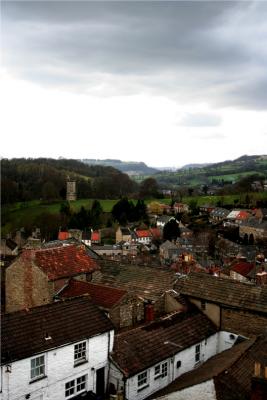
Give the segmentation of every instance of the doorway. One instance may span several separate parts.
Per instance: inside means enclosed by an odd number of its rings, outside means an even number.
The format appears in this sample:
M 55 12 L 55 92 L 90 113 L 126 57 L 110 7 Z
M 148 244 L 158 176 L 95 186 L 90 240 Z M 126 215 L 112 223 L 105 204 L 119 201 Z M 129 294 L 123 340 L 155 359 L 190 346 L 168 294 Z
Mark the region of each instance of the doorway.
M 103 396 L 105 393 L 105 367 L 104 367 L 97 370 L 96 371 L 96 394 L 100 396 Z

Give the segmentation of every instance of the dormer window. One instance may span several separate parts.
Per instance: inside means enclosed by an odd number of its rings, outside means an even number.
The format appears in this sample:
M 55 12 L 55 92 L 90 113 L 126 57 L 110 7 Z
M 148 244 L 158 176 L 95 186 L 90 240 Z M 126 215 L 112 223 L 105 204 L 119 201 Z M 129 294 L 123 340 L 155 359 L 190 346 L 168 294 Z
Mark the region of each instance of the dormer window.
M 86 341 L 84 341 L 79 343 L 78 343 L 74 345 L 74 364 L 78 364 L 83 362 L 87 360 L 87 348 Z

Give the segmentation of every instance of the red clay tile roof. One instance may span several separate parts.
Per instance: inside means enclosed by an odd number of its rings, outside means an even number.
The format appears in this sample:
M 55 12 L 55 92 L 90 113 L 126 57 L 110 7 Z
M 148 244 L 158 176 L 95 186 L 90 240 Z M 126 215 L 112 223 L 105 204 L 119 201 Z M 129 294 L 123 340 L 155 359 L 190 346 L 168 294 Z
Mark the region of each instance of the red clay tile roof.
M 151 228 L 150 231 L 153 237 L 155 238 L 159 238 L 161 235 L 160 230 L 157 228 Z
M 114 349 L 111 357 L 121 370 L 125 376 L 132 376 L 170 357 L 179 352 L 200 342 L 204 339 L 216 333 L 217 329 L 207 317 L 196 309 L 188 313 L 178 313 L 158 321 L 152 322 L 151 324 L 119 334 L 115 338 Z
M 98 231 L 93 231 L 95 232 L 92 232 L 91 236 L 91 240 L 94 241 L 100 241 L 100 235 Z
M 84 273 L 91 273 L 99 268 L 95 261 L 87 254 L 84 248 L 72 245 L 66 246 L 34 250 L 25 250 L 22 255 L 22 259 L 26 261 L 32 261 L 47 275 L 49 280 L 54 280 L 65 277 L 69 277 Z
M 250 215 L 248 212 L 244 211 L 240 211 L 237 217 L 237 219 L 247 219 Z
M 73 297 L 78 296 L 85 294 L 89 294 L 94 304 L 95 304 L 106 309 L 109 309 L 116 305 L 127 293 L 127 291 L 106 286 L 101 285 L 93 284 L 89 282 L 80 281 L 73 279 L 71 279 L 67 287 L 62 290 L 59 295 L 60 297 L 65 298 Z
M 254 266 L 254 264 L 246 262 L 238 262 L 240 263 L 236 263 L 233 267 L 232 265 L 231 270 L 245 277 L 253 270 Z
M 58 233 L 58 240 L 65 240 L 69 238 L 69 233 L 67 232 L 62 232 L 64 231 Z
M 113 325 L 103 312 L 94 305 L 88 296 L 84 296 L 61 301 L 46 305 L 12 313 L 6 314 L 1 318 L 1 329 L 2 333 L 1 342 L 2 346 L 1 351 L 2 362 L 6 363 L 30 357 L 38 353 L 44 352 L 57 347 L 67 345 L 107 332 L 114 329 Z M 45 340 L 46 334 L 52 338 L 49 340 Z
M 148 230 L 136 230 L 136 234 L 138 238 L 147 237 L 151 237 L 151 232 Z

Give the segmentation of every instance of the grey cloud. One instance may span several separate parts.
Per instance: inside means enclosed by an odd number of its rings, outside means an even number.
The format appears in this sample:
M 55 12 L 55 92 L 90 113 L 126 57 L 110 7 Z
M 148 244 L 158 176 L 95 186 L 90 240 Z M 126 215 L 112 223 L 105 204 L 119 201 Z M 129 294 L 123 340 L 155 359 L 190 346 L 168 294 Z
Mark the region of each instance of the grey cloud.
M 267 110 L 267 76 L 260 76 L 258 77 L 252 77 L 249 81 L 239 84 L 237 83 L 236 87 L 233 87 L 230 92 L 230 100 L 234 105 L 237 101 L 245 107 L 249 107 L 251 99 L 253 102 L 254 108 Z
M 46 85 L 70 87 L 69 89 L 91 91 L 96 86 L 101 84 L 115 94 L 149 91 L 174 97 L 182 101 L 195 100 L 205 101 L 215 106 L 235 105 L 241 107 L 266 108 L 267 89 L 264 73 L 267 57 L 267 48 L 254 46 L 256 37 L 266 41 L 267 35 L 263 16 L 267 17 L 267 4 L 248 2 L 89 2 L 52 2 L 4 2 L 2 15 L 3 33 L 3 61 L 8 70 L 15 75 Z

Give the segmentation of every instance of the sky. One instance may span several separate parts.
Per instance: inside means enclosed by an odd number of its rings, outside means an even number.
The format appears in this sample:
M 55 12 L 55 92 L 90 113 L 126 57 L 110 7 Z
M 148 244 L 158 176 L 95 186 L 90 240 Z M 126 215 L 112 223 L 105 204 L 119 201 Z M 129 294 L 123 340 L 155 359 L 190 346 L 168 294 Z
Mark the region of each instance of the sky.
M 245 154 L 267 154 L 267 1 L 261 1 L 80 1 L 1 1 L 1 158 L 28 157 L 119 159 L 125 161 L 143 161 L 150 166 L 163 167 L 176 167 L 191 163 L 217 162 L 237 158 Z

